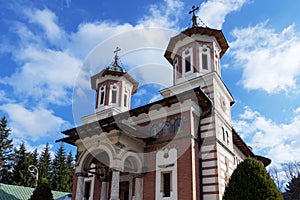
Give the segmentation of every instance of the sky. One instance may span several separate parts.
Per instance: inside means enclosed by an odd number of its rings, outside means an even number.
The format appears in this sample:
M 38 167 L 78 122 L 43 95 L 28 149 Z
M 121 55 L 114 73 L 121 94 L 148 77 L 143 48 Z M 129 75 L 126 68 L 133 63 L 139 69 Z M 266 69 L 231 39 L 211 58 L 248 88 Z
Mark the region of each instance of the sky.
M 193 5 L 199 6 L 197 14 L 206 26 L 216 29 L 222 29 L 230 47 L 221 60 L 221 68 L 222 78 L 235 100 L 232 110 L 233 127 L 252 149 L 257 154 L 271 158 L 273 167 L 284 162 L 300 159 L 300 58 L 299 54 L 300 50 L 300 1 L 290 0 L 200 0 L 196 1 L 166 0 L 146 0 L 142 1 L 134 0 L 123 1 L 119 0 L 106 1 L 94 0 L 0 0 L 0 116 L 6 116 L 16 146 L 23 142 L 29 150 L 44 148 L 45 143 L 49 142 L 52 152 L 56 150 L 59 144 L 54 141 L 63 137 L 60 132 L 80 124 L 80 118 L 93 113 L 95 104 L 95 93 L 90 87 L 90 77 L 111 64 L 114 57 L 113 52 L 117 45 L 122 49 L 119 53 L 121 65 L 140 83 L 138 91 L 132 98 L 132 107 L 138 107 L 161 98 L 158 91 L 172 85 L 172 68 L 162 56 L 171 37 L 191 26 L 191 17 L 188 13 Z M 65 145 L 68 149 L 75 150 L 69 145 Z

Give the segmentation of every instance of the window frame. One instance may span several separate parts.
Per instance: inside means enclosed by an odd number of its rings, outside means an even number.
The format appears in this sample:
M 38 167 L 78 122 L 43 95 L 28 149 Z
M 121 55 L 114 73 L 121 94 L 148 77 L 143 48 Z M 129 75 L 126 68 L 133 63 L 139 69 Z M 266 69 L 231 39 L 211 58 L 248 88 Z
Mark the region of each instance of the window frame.
M 119 86 L 116 84 L 112 84 L 110 88 L 110 101 L 111 105 L 118 105 L 119 99 Z M 113 92 L 115 92 L 115 102 L 113 102 L 114 98 L 113 100 Z
M 123 101 L 123 107 L 127 107 L 126 108 L 128 107 L 128 103 L 129 101 L 128 100 L 129 96 L 129 92 L 127 88 L 124 88 L 123 99 L 122 103 Z
M 211 49 L 208 46 L 204 45 L 201 47 L 199 47 L 199 66 L 200 64 L 199 68 L 200 72 L 202 70 L 206 72 L 209 71 L 211 71 L 211 51 L 210 53 Z M 203 63 L 203 55 L 206 55 L 207 63 L 206 61 L 207 69 L 204 68 Z
M 88 181 L 84 181 L 84 199 L 86 200 L 90 199 L 91 195 L 92 187 L 92 181 L 90 180 L 86 180 Z M 89 184 L 88 191 L 87 190 L 87 184 Z
M 194 71 L 193 55 L 193 48 L 189 48 L 185 49 L 182 53 L 182 72 L 183 76 L 186 76 L 193 73 Z M 190 66 L 190 70 L 188 71 L 186 71 L 186 58 L 190 57 L 188 58 L 190 58 L 190 63 L 189 61 L 190 65 L 188 66 Z
M 98 106 L 104 106 L 105 104 L 106 90 L 106 86 L 105 85 L 101 85 L 103 86 L 99 87 L 98 94 Z M 102 99 L 103 101 L 101 104 Z M 103 92 L 103 97 L 102 95 Z
M 172 195 L 172 188 L 173 178 L 172 171 L 162 171 L 161 174 L 161 183 L 160 192 L 162 193 L 162 197 L 165 198 L 170 198 Z M 165 188 L 166 190 L 165 183 L 165 175 L 168 174 L 169 174 L 169 184 L 168 195 L 170 196 L 166 196 L 165 193 Z

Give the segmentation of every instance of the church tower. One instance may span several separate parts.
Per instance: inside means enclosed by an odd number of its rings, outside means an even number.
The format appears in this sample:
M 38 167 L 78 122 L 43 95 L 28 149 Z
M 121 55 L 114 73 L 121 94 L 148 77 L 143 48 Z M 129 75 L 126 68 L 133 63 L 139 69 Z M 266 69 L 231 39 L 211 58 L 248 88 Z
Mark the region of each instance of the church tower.
M 221 78 L 220 60 L 229 47 L 227 42 L 221 30 L 211 29 L 204 25 L 200 27 L 197 22 L 197 17 L 194 13 L 197 9 L 195 6 L 192 11 L 193 15 L 193 26 L 185 30 L 178 35 L 171 38 L 164 56 L 173 67 L 173 86 L 164 90 L 160 91 L 165 98 L 174 95 L 179 94 L 192 88 L 199 87 L 211 99 L 213 108 L 211 114 L 204 118 L 200 119 L 200 127 L 194 127 L 199 128 L 199 132 L 202 144 L 199 150 L 199 164 L 201 191 L 201 199 L 221 199 L 226 185 L 232 172 L 236 166 L 238 158 L 238 153 L 233 142 L 232 125 L 230 107 L 234 103 L 234 99 Z
M 198 25 L 197 17 L 194 13 L 199 7 L 192 7 L 192 26 L 171 38 L 164 55 L 173 67 L 173 86 L 159 91 L 163 96 L 162 100 L 154 101 L 131 110 L 130 105 L 131 95 L 137 91 L 138 83 L 120 66 L 117 47 L 113 64 L 91 77 L 91 88 L 96 91 L 96 98 L 95 113 L 82 118 L 84 124 L 62 132 L 66 137 L 59 140 L 68 143 L 77 147 L 77 156 L 72 194 L 74 199 L 79 200 L 85 199 L 116 200 L 179 200 L 183 199 L 194 200 L 221 200 L 226 186 L 233 171 L 239 162 L 249 157 L 259 160 L 266 166 L 272 162 L 267 158 L 255 155 L 232 127 L 231 113 L 230 109 L 235 101 L 221 78 L 220 60 L 229 47 L 227 42 L 221 30 L 212 29 L 204 25 Z
M 91 77 L 91 85 L 92 89 L 96 91 L 95 115 L 97 116 L 96 119 L 100 119 L 118 114 L 130 110 L 131 97 L 137 90 L 138 86 L 138 82 L 133 78 L 120 66 L 118 53 L 121 49 L 117 47 L 115 51 L 114 50 L 115 55 L 113 64 L 108 67 L 100 72 Z M 93 116 L 89 116 L 82 119 L 85 123 L 91 121 Z

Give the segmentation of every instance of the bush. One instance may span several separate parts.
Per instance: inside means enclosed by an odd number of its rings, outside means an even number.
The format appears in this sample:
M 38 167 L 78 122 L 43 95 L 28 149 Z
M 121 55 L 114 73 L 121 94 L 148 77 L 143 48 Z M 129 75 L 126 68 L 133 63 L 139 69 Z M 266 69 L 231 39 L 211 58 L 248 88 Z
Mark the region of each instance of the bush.
M 42 178 L 41 182 L 34 191 L 32 195 L 29 200 L 54 200 L 53 195 L 51 191 L 51 189 L 49 185 L 49 181 L 46 179 Z
M 248 158 L 238 165 L 232 175 L 226 188 L 224 193 L 223 200 L 283 200 L 282 194 L 280 192 L 262 164 L 258 161 L 252 158 Z

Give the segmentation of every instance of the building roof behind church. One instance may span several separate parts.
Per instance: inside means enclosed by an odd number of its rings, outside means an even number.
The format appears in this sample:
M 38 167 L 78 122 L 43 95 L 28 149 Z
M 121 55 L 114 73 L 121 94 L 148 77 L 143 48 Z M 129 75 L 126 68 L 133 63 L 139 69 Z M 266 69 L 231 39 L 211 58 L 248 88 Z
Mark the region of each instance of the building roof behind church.
M 0 183 L 0 200 L 26 200 L 30 199 L 31 195 L 33 194 L 34 188 L 21 186 L 5 184 Z M 67 197 L 70 193 L 55 191 L 51 191 L 54 199 L 60 199 L 63 197 Z

